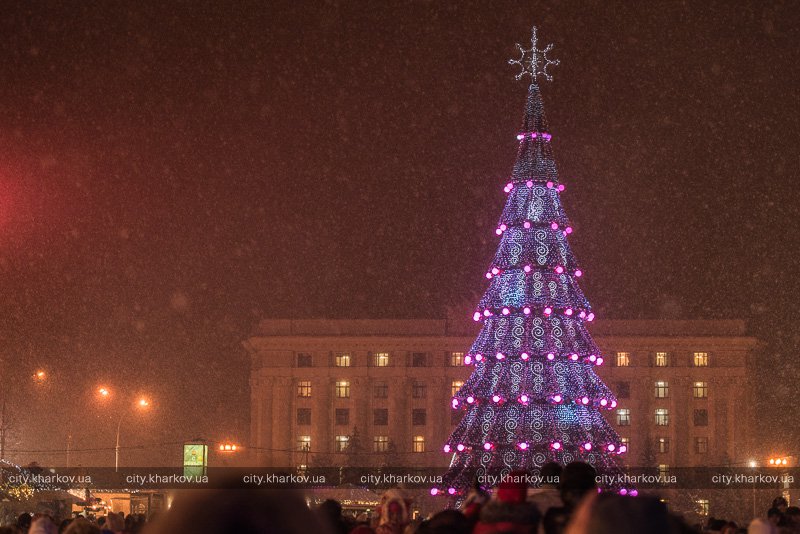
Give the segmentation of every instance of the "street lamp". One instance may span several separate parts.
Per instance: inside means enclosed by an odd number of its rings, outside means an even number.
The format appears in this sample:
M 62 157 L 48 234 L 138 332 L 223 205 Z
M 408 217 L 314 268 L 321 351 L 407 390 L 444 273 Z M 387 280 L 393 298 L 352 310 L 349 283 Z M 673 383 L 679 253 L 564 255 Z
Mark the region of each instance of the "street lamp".
M 118 472 L 119 466 L 120 441 L 121 425 L 127 412 L 128 411 L 122 411 L 119 418 L 116 432 L 115 449 L 115 472 Z M 142 410 L 146 409 L 150 407 L 150 401 L 145 397 L 141 397 L 135 402 L 134 406 L 139 409 Z M 111 396 L 111 392 L 108 388 L 100 386 L 97 390 L 98 394 L 103 398 L 107 398 Z

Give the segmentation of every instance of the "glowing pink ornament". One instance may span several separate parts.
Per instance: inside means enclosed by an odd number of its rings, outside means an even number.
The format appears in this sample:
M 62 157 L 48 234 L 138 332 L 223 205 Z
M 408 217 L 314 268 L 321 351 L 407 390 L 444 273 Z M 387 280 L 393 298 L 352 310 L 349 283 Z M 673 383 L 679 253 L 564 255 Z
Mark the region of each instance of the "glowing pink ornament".
M 531 227 L 531 223 L 529 221 L 525 221 L 523 224 L 523 226 L 525 229 L 529 229 Z
M 546 184 L 547 188 L 549 189 L 553 188 L 554 184 L 552 181 L 548 181 Z
M 502 360 L 505 359 L 505 355 L 500 352 L 499 351 L 496 355 L 496 359 L 498 360 Z
M 504 315 L 509 315 L 510 313 L 510 312 L 509 308 L 503 308 L 502 313 Z
M 501 224 L 500 226 L 500 230 L 503 231 L 504 231 L 508 228 L 507 227 L 505 224 Z
M 523 451 L 527 449 L 529 445 L 525 442 L 522 442 L 518 444 L 519 449 L 523 450 Z
M 493 275 L 492 276 L 491 272 L 487 272 L 485 275 L 486 278 L 488 279 L 492 279 Z
M 472 362 L 472 357 L 468 355 L 464 357 L 464 364 L 466 365 L 470 365 Z
M 485 309 L 483 313 L 483 315 L 487 317 L 491 316 L 491 311 L 487 309 Z
M 526 403 L 527 403 L 529 399 L 527 395 L 523 394 L 524 395 L 521 395 L 519 399 L 521 403 L 525 404 Z
M 626 452 L 627 448 L 625 445 L 621 445 L 618 450 L 618 453 L 622 454 L 622 453 Z
M 528 360 L 529 358 L 529 354 L 524 352 L 521 355 L 521 359 L 524 360 Z
M 575 277 L 581 277 L 583 273 L 581 273 L 583 272 L 579 269 L 575 271 L 574 274 Z
M 495 275 L 499 274 L 500 270 L 496 267 L 495 267 L 491 269 L 491 273 L 494 275 Z
M 570 316 L 573 314 L 573 310 L 571 308 L 567 308 L 565 311 L 565 315 Z
M 456 489 L 452 487 L 448 489 L 448 494 L 450 495 L 454 495 L 456 493 Z
M 600 404 L 601 406 L 605 407 L 608 403 L 607 399 L 601 399 Z
M 481 354 L 477 354 L 476 356 L 475 354 L 475 361 L 478 362 L 482 361 L 483 357 Z
M 499 227 L 498 230 L 497 228 L 495 232 L 497 236 L 502 235 L 502 231 Z
M 615 408 L 617 406 L 617 402 L 612 400 L 610 404 L 611 408 Z
M 563 400 L 562 399 L 561 395 L 556 394 L 558 395 L 553 396 L 553 400 L 555 403 L 559 403 Z
M 582 404 L 587 405 L 589 402 L 589 398 L 585 396 L 581 399 Z
M 598 366 L 603 364 L 603 360 L 604 361 L 602 357 L 598 357 L 596 363 Z
M 546 357 L 547 357 L 548 360 L 553 360 L 555 356 L 554 353 L 550 352 L 552 353 L 548 353 Z
M 531 270 L 531 266 L 529 265 L 525 265 L 523 269 L 525 273 L 529 273 Z
M 510 191 L 510 189 L 506 186 L 505 188 L 504 186 L 504 191 L 505 193 L 509 193 Z
M 494 395 L 492 398 L 493 402 L 498 403 L 500 402 L 501 398 L 499 395 Z
M 473 404 L 475 401 L 474 397 L 472 396 L 468 396 L 466 400 L 468 404 Z
M 555 450 L 559 450 L 561 447 L 561 443 L 559 442 L 553 442 L 551 445 L 551 447 Z
M 628 493 L 627 489 L 623 488 L 619 490 L 619 494 L 623 496 L 627 495 Z
M 607 449 L 609 452 L 613 452 L 615 449 L 616 448 L 615 445 L 611 444 L 608 444 Z
M 634 497 L 638 496 L 638 491 L 634 489 L 629 492 L 630 497 L 631 496 Z
M 519 134 L 515 137 L 517 137 L 517 139 L 521 141 L 523 138 L 524 140 L 524 134 Z
M 449 453 L 451 450 L 451 448 L 449 444 L 445 444 L 447 445 L 444 445 L 443 450 L 445 453 Z
M 523 310 L 523 312 L 525 315 L 529 315 L 531 313 L 531 309 L 529 307 L 525 307 Z
M 465 446 L 462 444 L 458 444 L 457 447 L 456 447 L 459 452 L 463 452 L 465 450 Z
M 564 272 L 564 268 L 560 265 L 556 267 L 555 270 L 556 273 L 561 274 Z
M 438 494 L 439 490 L 437 488 L 433 488 L 430 490 L 430 494 L 433 496 L 436 496 Z
M 513 189 L 514 185 L 513 182 L 509 182 L 506 187 L 510 190 Z
M 586 317 L 586 312 L 582 310 L 579 314 L 579 317 L 582 319 Z
M 565 231 L 566 234 L 571 234 L 573 231 L 572 227 L 568 227 L 570 226 L 566 227 L 564 231 Z
M 592 445 L 590 442 L 586 442 L 583 446 L 583 447 L 586 451 L 590 451 L 592 449 Z
M 473 315 L 473 320 L 477 322 L 478 321 L 480 321 L 481 317 L 481 316 L 480 312 L 475 312 Z
M 533 181 L 530 180 L 526 182 L 526 186 L 529 188 L 532 188 L 533 186 Z
M 547 306 L 544 310 L 544 314 L 548 316 L 552 313 L 552 308 L 548 307 Z
M 587 316 L 587 320 L 589 321 L 593 321 L 595 316 L 594 313 L 589 313 Z
M 555 230 L 558 229 L 559 226 L 558 223 L 554 222 L 552 222 L 550 226 L 551 228 L 551 229 Z
M 591 362 L 595 362 L 597 358 L 595 355 L 591 355 L 590 354 L 589 359 Z
M 452 403 L 451 401 L 452 406 L 454 409 L 458 407 L 459 402 L 458 399 L 452 399 Z
M 579 357 L 578 354 L 572 354 L 570 357 L 571 360 L 573 361 L 577 361 Z
M 558 189 L 559 192 L 563 192 L 565 190 L 565 186 L 562 184 L 560 184 L 557 189 Z
M 492 444 L 489 442 L 485 442 L 483 448 L 488 451 L 492 449 Z

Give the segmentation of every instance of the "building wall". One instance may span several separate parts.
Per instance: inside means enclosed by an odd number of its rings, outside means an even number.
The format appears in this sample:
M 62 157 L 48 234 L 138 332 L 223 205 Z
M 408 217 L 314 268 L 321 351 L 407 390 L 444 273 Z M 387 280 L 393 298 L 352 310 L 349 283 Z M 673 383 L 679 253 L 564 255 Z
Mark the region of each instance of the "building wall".
M 466 353 L 477 332 L 457 330 L 450 323 L 434 320 L 264 320 L 245 345 L 251 356 L 251 446 L 256 464 L 283 467 L 302 465 L 381 465 L 446 466 L 450 458 L 440 451 L 454 425 L 449 404 L 453 380 L 466 380 L 473 367 L 451 364 L 452 353 Z M 748 364 L 757 345 L 756 340 L 746 336 L 743 321 L 605 321 L 592 326 L 592 332 L 608 362 L 596 370 L 616 393 L 620 382 L 628 382 L 631 396 L 620 399 L 618 408 L 630 410 L 630 426 L 616 426 L 616 412 L 608 412 L 608 418 L 622 436 L 630 439 L 630 451 L 625 461 L 631 466 L 656 465 L 683 466 L 745 464 L 750 450 Z M 335 436 L 350 436 L 357 429 L 360 447 L 356 456 L 336 451 Z M 374 452 L 374 436 L 387 436 L 394 446 L 390 452 Z M 343 379 L 350 383 L 350 398 L 337 398 L 336 382 Z M 693 382 L 707 382 L 708 398 L 693 398 Z M 656 408 L 669 409 L 669 425 L 655 425 Z M 388 409 L 388 425 L 375 425 L 375 409 Z M 668 382 L 667 398 L 655 398 L 655 381 Z M 693 366 L 695 351 L 708 353 L 708 367 Z M 311 381 L 311 397 L 299 397 L 297 391 L 300 381 Z M 670 365 L 657 368 L 654 363 L 656 352 L 667 352 Z M 311 424 L 298 424 L 298 409 L 311 409 Z M 708 425 L 695 425 L 694 410 L 707 410 Z M 615 366 L 617 351 L 629 353 L 629 366 Z M 375 353 L 389 352 L 389 366 L 376 366 Z M 413 410 L 425 410 L 425 425 L 413 425 Z M 708 452 L 696 452 L 695 442 L 695 438 L 708 438 Z M 297 367 L 300 353 L 310 355 L 313 367 Z M 336 367 L 336 354 L 350 355 L 349 367 Z M 347 424 L 337 424 L 336 409 L 349 410 Z M 375 398 L 375 386 L 386 383 L 387 398 Z M 414 436 L 424 437 L 424 452 L 414 452 Z M 669 451 L 659 452 L 657 438 L 669 438 Z M 425 353 L 425 366 L 414 367 L 414 353 Z M 310 436 L 310 450 L 304 451 L 298 437 Z M 414 397 L 415 384 L 426 386 L 424 397 Z

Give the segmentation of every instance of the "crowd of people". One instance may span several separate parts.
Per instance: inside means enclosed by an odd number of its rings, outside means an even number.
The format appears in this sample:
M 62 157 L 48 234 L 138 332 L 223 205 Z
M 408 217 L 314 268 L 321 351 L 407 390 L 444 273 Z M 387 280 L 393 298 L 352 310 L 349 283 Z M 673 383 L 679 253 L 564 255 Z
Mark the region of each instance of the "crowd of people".
M 547 483 L 534 488 L 528 486 L 526 472 L 511 473 L 489 494 L 476 484 L 457 508 L 446 508 L 426 518 L 412 518 L 412 503 L 400 488 L 385 491 L 376 513 L 354 516 L 344 513 L 341 504 L 333 499 L 312 507 L 302 492 L 286 491 L 276 492 L 233 489 L 191 491 L 177 497 L 170 509 L 156 516 L 128 515 L 113 513 L 97 518 L 77 517 L 60 521 L 43 514 L 21 514 L 14 525 L 0 527 L 0 534 L 303 534 L 679 534 L 687 533 L 752 534 L 800 534 L 800 508 L 789 505 L 782 497 L 777 498 L 764 518 L 755 518 L 746 526 L 710 517 L 704 526 L 691 527 L 679 517 L 669 513 L 665 504 L 655 497 L 643 496 L 632 497 L 597 490 L 595 470 L 586 463 L 574 462 L 564 467 L 554 463 L 544 466 L 540 475 Z

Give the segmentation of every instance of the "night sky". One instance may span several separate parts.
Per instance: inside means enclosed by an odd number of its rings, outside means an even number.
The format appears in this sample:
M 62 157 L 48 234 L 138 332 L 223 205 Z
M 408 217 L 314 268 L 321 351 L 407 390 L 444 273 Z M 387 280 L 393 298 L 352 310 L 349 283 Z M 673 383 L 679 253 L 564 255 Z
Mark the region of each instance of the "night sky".
M 144 451 L 126 452 L 126 461 L 178 462 L 177 442 L 194 437 L 248 439 L 248 360 L 240 344 L 261 317 L 442 317 L 450 306 L 469 311 L 487 284 L 483 275 L 498 242 L 493 232 L 505 198 L 502 190 L 513 165 L 526 88 L 506 59 L 518 56 L 514 43 L 528 44 L 531 24 L 540 26 L 540 44 L 555 42 L 554 56 L 562 61 L 542 88 L 567 209 L 576 230 L 570 241 L 584 269 L 583 287 L 600 318 L 742 318 L 764 343 L 762 379 L 778 386 L 765 402 L 781 402 L 770 428 L 784 427 L 800 341 L 795 316 L 800 288 L 798 188 L 800 11 L 789 2 L 611 2 L 595 0 L 580 2 L 395 2 L 387 9 L 379 2 L 168 2 L 106 2 L 100 7 L 74 2 L 6 3 L 0 15 L 0 374 L 14 422 L 9 444 L 13 459 L 63 465 L 63 453 L 21 451 L 63 449 L 69 427 L 75 448 L 105 448 L 72 459 L 86 464 L 112 461 L 114 428 L 125 402 L 102 407 L 91 392 L 101 382 L 126 395 L 148 392 L 155 407 L 147 416 L 132 415 L 123 428 L 123 443 L 148 445 Z M 32 386 L 30 376 L 38 366 L 50 373 L 47 386 Z

